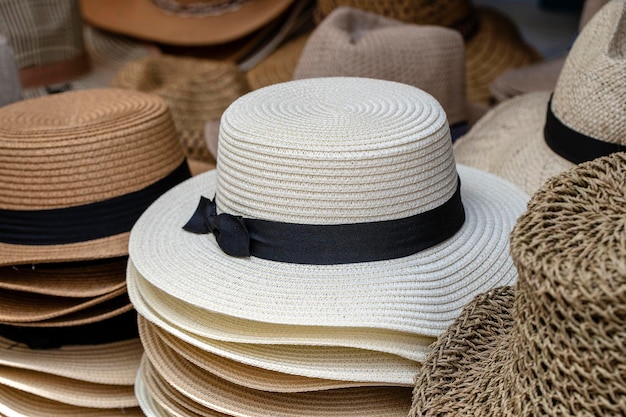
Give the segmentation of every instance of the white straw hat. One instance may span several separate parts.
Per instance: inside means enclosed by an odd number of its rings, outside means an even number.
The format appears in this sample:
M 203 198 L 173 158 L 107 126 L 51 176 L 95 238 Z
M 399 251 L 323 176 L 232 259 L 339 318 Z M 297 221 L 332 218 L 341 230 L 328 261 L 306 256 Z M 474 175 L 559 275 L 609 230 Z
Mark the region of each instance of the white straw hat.
M 329 77 L 293 81 L 261 88 L 236 100 L 222 115 L 217 171 L 206 172 L 170 190 L 149 207 L 133 227 L 128 252 L 139 273 L 159 289 L 197 307 L 243 319 L 295 325 L 380 328 L 436 336 L 452 321 L 474 294 L 499 285 L 513 284 L 517 277 L 508 252 L 508 234 L 529 197 L 517 187 L 491 174 L 459 166 L 463 209 L 459 205 L 458 180 L 445 113 L 432 96 L 412 86 L 383 80 Z M 288 231 L 281 237 L 293 240 L 285 245 L 283 261 L 270 260 L 275 253 L 258 254 L 266 248 L 255 239 L 250 257 L 228 256 L 217 244 L 214 235 L 195 234 L 182 229 L 194 213 L 201 195 L 211 199 L 215 193 L 218 212 L 230 214 L 219 219 L 243 216 L 245 223 L 257 218 L 272 233 L 298 226 L 309 231 L 309 239 Z M 428 231 L 415 232 L 413 221 L 434 216 L 446 224 L 422 221 L 432 234 L 432 242 L 421 241 Z M 366 236 L 351 236 L 339 231 L 334 240 L 335 250 L 329 250 L 330 241 L 319 233 L 322 228 L 334 234 L 344 226 Z M 394 233 L 373 232 L 375 227 L 397 226 Z M 245 251 L 247 242 L 225 241 L 226 233 L 221 233 L 222 246 L 240 242 Z M 401 231 L 411 243 L 399 242 Z M 439 214 L 448 209 L 455 214 Z
M 454 144 L 454 153 L 457 161 L 495 174 L 517 184 L 531 195 L 550 177 L 571 168 L 581 162 L 626 149 L 626 29 L 626 0 L 613 0 L 602 8 L 587 24 L 577 39 L 568 55 L 551 98 L 549 92 L 536 92 L 516 97 L 500 104 L 489 112 L 464 136 Z

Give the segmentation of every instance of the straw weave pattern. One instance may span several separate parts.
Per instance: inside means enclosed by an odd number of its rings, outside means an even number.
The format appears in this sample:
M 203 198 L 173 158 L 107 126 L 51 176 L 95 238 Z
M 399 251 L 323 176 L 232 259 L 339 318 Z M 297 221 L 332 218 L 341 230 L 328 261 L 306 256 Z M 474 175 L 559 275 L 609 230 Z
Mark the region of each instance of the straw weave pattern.
M 479 415 L 532 416 L 605 416 L 626 414 L 626 361 L 623 350 L 626 336 L 626 153 L 618 153 L 583 164 L 551 179 L 536 193 L 511 234 L 511 252 L 520 277 L 516 288 L 501 288 L 476 298 L 438 341 L 422 368 L 422 375 L 417 379 L 411 416 Z

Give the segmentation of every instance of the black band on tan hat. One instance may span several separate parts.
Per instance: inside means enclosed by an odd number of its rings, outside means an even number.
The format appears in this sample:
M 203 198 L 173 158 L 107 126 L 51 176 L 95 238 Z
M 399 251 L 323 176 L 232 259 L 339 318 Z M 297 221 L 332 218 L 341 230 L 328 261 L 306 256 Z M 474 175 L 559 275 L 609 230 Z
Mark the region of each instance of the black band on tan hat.
M 217 214 L 216 202 L 202 197 L 195 212 L 183 229 L 190 232 L 200 234 L 213 233 L 221 249 L 228 255 L 239 257 L 253 256 L 269 260 L 289 263 L 323 265 L 378 261 L 398 258 L 410 255 L 431 247 L 449 238 L 459 230 L 465 221 L 465 214 L 460 194 L 460 178 L 456 190 L 449 200 L 434 209 L 401 219 L 361 223 L 326 225 L 319 225 L 288 223 L 246 218 L 225 213 Z
M 168 190 L 191 176 L 187 163 L 183 161 L 177 168 L 164 178 L 140 190 L 128 194 L 89 204 L 64 208 L 44 210 L 0 210 L 0 242 L 24 245 L 51 245 L 81 242 L 112 236 L 130 231 L 133 225 L 145 209 L 161 195 Z
M 560 121 L 552 111 L 552 99 L 549 100 L 545 125 L 544 128 L 544 138 L 546 143 L 554 152 L 573 163 L 577 164 L 588 161 L 617 152 L 622 152 L 626 151 L 626 146 L 614 143 L 607 142 L 585 135 L 570 128 Z

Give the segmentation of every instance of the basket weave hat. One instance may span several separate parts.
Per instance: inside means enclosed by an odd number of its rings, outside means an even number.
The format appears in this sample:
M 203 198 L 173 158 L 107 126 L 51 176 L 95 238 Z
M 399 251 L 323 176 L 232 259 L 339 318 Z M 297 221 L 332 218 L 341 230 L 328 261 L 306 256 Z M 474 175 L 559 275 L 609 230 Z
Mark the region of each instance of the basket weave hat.
M 492 9 L 474 7 L 470 0 L 427 1 L 365 0 L 318 0 L 319 18 L 326 18 L 336 7 L 347 6 L 360 9 L 412 24 L 443 26 L 460 31 L 465 40 L 465 57 L 466 95 L 469 102 L 488 104 L 490 99 L 489 85 L 499 74 L 508 69 L 523 66 L 540 60 L 540 55 L 532 48 L 524 42 L 515 26 L 507 17 Z
M 477 297 L 446 332 L 442 334 L 422 369 L 422 375 L 417 379 L 411 416 L 478 415 L 552 416 L 561 415 L 626 415 L 626 358 L 623 351 L 626 334 L 626 199 L 626 153 L 616 153 L 577 166 L 550 179 L 535 194 L 511 235 L 511 252 L 520 275 L 516 287 L 500 288 Z
M 579 35 L 567 57 L 552 96 L 547 92 L 535 92 L 517 97 L 502 103 L 490 111 L 464 136 L 454 144 L 455 159 L 460 163 L 493 173 L 515 183 L 531 194 L 549 177 L 570 168 L 578 163 L 611 153 L 626 149 L 626 95 L 623 87 L 626 83 L 626 1 L 616 0 L 610 2 L 596 14 Z
M 21 87 L 15 59 L 10 45 L 6 37 L 0 34 L 0 107 L 11 103 L 21 99 Z
M 161 98 L 143 93 L 116 89 L 91 89 L 53 95 L 19 102 L 0 108 L 0 248 L 0 265 L 73 261 L 108 258 L 125 255 L 130 228 L 141 212 L 163 192 L 189 175 L 167 105 Z
M 461 191 L 452 152 L 449 129 L 443 108 L 429 95 L 415 87 L 389 81 L 346 77 L 295 80 L 259 89 L 236 100 L 222 115 L 217 169 L 180 184 L 155 202 L 135 224 L 129 244 L 129 255 L 139 274 L 161 290 L 189 304 L 234 317 L 280 324 L 381 328 L 435 336 L 449 324 L 475 292 L 514 281 L 516 277 L 508 253 L 506 236 L 529 197 L 515 186 L 492 175 L 460 166 Z M 213 234 L 197 234 L 212 222 L 212 203 L 199 197 L 215 195 L 221 224 L 233 233 L 220 233 L 220 247 Z M 440 217 L 437 227 L 425 220 L 419 235 L 413 234 L 402 224 Z M 236 216 L 241 216 L 254 243 L 248 242 Z M 389 225 L 401 225 L 388 236 L 379 237 Z M 376 246 L 371 234 L 378 227 Z M 262 233 L 256 227 L 268 226 Z M 412 235 L 400 237 L 404 230 Z

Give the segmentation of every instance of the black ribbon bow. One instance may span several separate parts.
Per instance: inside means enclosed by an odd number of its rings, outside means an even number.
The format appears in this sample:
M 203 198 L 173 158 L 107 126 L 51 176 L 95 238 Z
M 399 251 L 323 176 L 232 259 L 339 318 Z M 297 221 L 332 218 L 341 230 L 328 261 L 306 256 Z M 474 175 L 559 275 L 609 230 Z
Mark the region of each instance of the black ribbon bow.
M 217 210 L 215 199 L 211 200 L 201 196 L 200 201 L 194 213 L 190 219 L 182 228 L 189 232 L 199 234 L 207 234 L 212 233 L 215 237 L 217 243 L 223 252 L 231 256 L 240 257 L 250 257 L 250 240 L 249 233 L 243 218 L 226 213 L 217 214 Z

